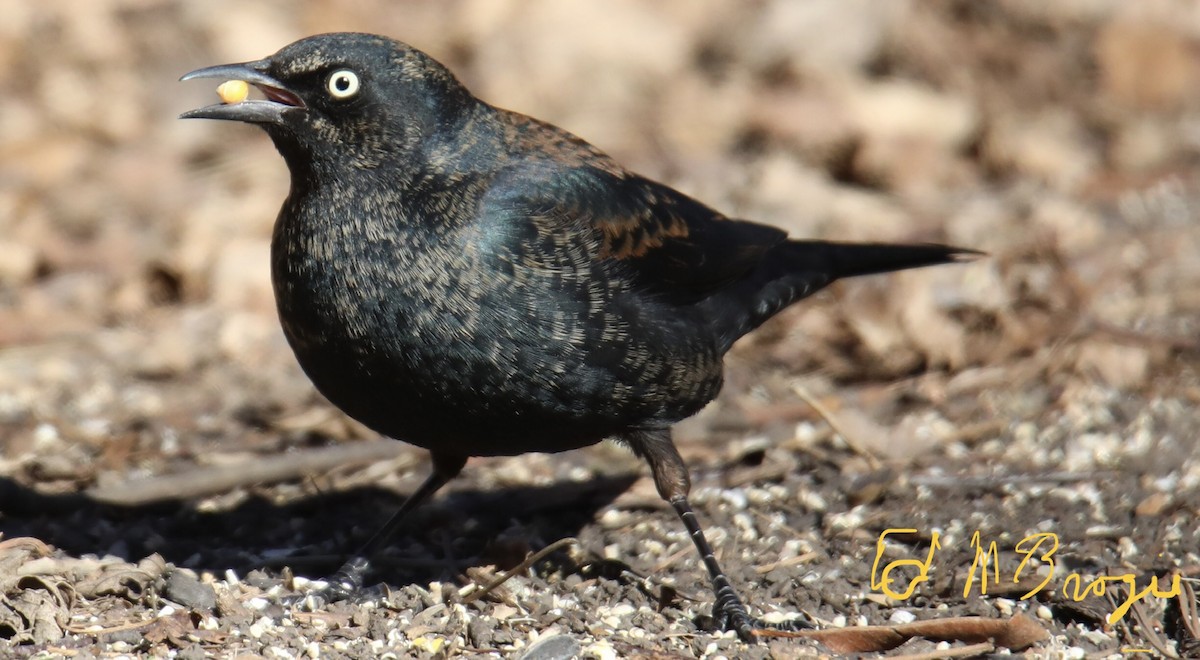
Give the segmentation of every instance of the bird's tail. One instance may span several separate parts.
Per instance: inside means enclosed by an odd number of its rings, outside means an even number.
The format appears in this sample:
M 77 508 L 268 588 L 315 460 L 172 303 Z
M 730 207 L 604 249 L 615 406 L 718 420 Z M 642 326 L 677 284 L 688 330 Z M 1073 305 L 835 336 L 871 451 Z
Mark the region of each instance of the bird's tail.
M 791 304 L 816 292 L 838 279 L 948 263 L 969 261 L 983 254 L 974 250 L 934 244 L 845 243 L 807 240 L 785 242 L 770 251 L 756 270 L 720 300 L 713 300 L 725 313 L 714 316 L 722 319 L 719 333 L 725 348 Z M 729 314 L 729 306 L 736 306 L 741 313 Z
M 833 280 L 849 277 L 882 273 L 940 264 L 969 261 L 984 254 L 974 250 L 936 244 L 908 244 L 846 243 L 822 241 L 788 241 L 771 252 L 779 252 L 775 259 L 801 271 L 818 270 L 831 274 Z

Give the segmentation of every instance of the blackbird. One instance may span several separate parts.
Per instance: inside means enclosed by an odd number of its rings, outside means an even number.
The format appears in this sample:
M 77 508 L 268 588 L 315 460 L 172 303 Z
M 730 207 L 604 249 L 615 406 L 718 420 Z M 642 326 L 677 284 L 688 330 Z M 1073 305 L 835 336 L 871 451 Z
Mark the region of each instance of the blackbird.
M 460 472 L 469 457 L 564 451 L 615 438 L 647 461 L 659 492 L 683 521 L 712 579 L 715 622 L 746 640 L 770 625 L 750 615 L 719 566 L 687 499 L 690 476 L 670 437 L 670 426 L 702 409 L 721 389 L 723 356 L 735 341 L 786 307 L 841 278 L 964 260 L 976 252 L 942 245 L 856 244 L 790 239 L 778 228 L 729 218 L 685 194 L 626 170 L 594 146 L 556 126 L 487 104 L 471 94 L 444 65 L 405 43 L 370 34 L 336 33 L 304 38 L 261 60 L 198 69 L 182 77 L 243 80 L 260 89 L 266 100 L 243 100 L 191 110 L 181 116 L 258 123 L 270 137 L 290 168 L 291 188 L 273 227 L 271 269 L 279 319 L 299 363 L 321 394 L 370 429 L 430 450 L 433 473 L 374 537 L 332 578 L 326 596 L 338 599 L 361 589 L 370 558 L 383 547 L 405 515 Z

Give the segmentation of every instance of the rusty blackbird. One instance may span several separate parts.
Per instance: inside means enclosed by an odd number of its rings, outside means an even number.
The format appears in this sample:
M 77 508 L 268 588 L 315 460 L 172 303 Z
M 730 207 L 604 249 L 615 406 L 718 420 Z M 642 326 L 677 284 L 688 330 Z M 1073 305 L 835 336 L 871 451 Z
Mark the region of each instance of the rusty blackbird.
M 747 641 L 768 624 L 750 615 L 725 576 L 688 502 L 689 476 L 668 429 L 712 400 L 722 385 L 722 357 L 734 342 L 789 305 L 840 278 L 959 261 L 975 252 L 941 245 L 857 244 L 788 239 L 781 229 L 727 217 L 685 194 L 626 170 L 597 148 L 556 126 L 487 104 L 471 94 L 444 65 L 405 43 L 370 34 L 336 33 L 305 38 L 262 60 L 198 69 L 182 79 L 221 78 L 248 81 L 266 97 L 193 109 L 181 116 L 251 122 L 264 128 L 290 168 L 291 187 L 273 228 L 271 267 L 279 319 L 299 363 L 319 391 L 344 412 L 382 434 L 426 448 L 432 455 L 433 473 L 374 537 L 332 578 L 327 596 L 344 597 L 361 588 L 369 564 L 407 513 L 459 473 L 469 457 L 567 451 L 611 437 L 647 460 L 660 495 L 673 506 L 699 551 L 715 590 L 714 619 Z

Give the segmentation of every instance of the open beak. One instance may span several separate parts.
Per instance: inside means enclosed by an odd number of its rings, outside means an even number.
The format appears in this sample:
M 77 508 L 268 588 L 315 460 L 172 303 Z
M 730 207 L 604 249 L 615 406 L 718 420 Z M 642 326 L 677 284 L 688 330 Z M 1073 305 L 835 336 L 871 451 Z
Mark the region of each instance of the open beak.
M 183 113 L 180 118 L 200 118 L 238 121 L 261 124 L 282 124 L 286 112 L 303 111 L 305 105 L 298 95 L 288 89 L 279 81 L 264 72 L 270 67 L 266 59 L 250 62 L 212 66 L 190 72 L 181 77 L 181 81 L 212 78 L 246 81 L 262 91 L 267 100 L 247 100 L 236 103 L 210 105 Z

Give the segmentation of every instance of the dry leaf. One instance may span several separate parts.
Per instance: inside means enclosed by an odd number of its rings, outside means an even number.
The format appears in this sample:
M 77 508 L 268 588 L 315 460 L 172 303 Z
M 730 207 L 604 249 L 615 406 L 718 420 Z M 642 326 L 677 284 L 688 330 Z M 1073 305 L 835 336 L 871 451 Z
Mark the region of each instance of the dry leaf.
M 960 617 L 922 621 L 892 626 L 872 626 L 802 632 L 800 636 L 815 639 L 836 653 L 853 653 L 882 652 L 896 647 L 915 637 L 938 641 L 973 643 L 990 641 L 998 647 L 1021 650 L 1047 638 L 1049 634 L 1040 624 L 1024 614 L 1018 614 L 1007 620 L 991 619 L 979 617 Z

